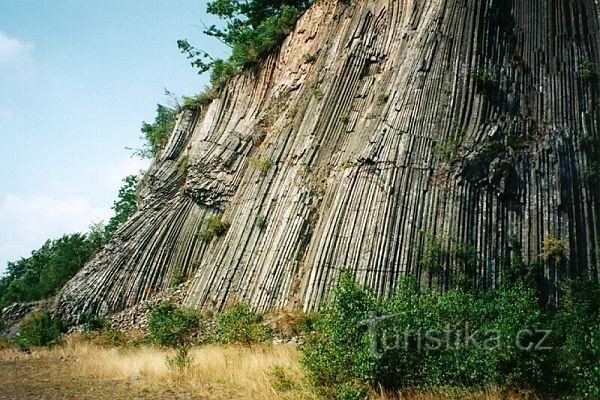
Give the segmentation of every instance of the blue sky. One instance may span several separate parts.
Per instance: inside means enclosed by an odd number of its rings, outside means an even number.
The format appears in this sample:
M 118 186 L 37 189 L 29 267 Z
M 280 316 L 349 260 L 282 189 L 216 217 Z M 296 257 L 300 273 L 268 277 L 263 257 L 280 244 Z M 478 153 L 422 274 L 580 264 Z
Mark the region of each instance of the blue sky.
M 90 223 L 108 219 L 122 178 L 147 166 L 148 162 L 133 158 L 127 147 L 140 147 L 140 121 L 153 121 L 156 103 L 168 101 L 163 95 L 164 87 L 179 95 L 191 95 L 200 91 L 208 81 L 205 76 L 199 77 L 177 49 L 176 39 L 185 38 L 218 56 L 225 55 L 221 44 L 202 35 L 201 18 L 208 24 L 217 22 L 205 15 L 206 1 L 62 0 L 1 0 L 0 5 L 0 141 L 2 150 L 0 160 L 0 274 L 5 270 L 6 262 L 27 256 L 47 239 L 73 232 L 86 231 Z

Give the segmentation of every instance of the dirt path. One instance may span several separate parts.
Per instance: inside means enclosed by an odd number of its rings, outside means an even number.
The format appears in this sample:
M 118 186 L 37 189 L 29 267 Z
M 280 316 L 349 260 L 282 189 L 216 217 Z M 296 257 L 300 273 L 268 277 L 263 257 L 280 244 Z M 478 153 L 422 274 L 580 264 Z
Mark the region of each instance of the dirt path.
M 200 399 L 206 399 L 184 392 L 178 392 L 165 388 L 149 387 L 142 382 L 131 380 L 92 379 L 80 376 L 76 373 L 77 363 L 73 360 L 49 359 L 43 358 L 41 359 L 20 359 L 9 361 L 0 359 L 0 400 L 41 399 L 47 400 L 86 399 L 125 399 L 129 400 L 146 399 L 179 399 L 183 400 Z

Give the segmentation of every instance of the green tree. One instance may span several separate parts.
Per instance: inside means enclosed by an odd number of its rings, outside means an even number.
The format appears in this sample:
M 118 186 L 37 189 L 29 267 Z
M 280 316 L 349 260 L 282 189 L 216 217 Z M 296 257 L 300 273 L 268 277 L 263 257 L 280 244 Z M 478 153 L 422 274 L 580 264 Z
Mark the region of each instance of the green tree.
M 143 158 L 152 158 L 165 146 L 172 131 L 175 125 L 177 111 L 173 108 L 157 104 L 156 116 L 153 123 L 142 122 L 141 132 L 144 134 L 142 138 L 145 142 L 144 146 L 141 150 L 137 150 L 135 154 Z
M 130 175 L 123 179 L 123 184 L 119 191 L 117 200 L 113 204 L 112 209 L 115 214 L 109 221 L 106 227 L 106 233 L 107 239 L 111 237 L 121 224 L 122 224 L 134 214 L 137 210 L 137 205 L 138 201 L 137 190 L 139 179 L 137 175 Z
M 224 27 L 220 28 L 214 25 L 207 27 L 204 33 L 209 36 L 214 37 L 231 48 L 231 57 L 226 61 L 212 58 L 208 52 L 196 48 L 189 43 L 187 39 L 178 40 L 177 44 L 181 52 L 185 54 L 193 67 L 198 68 L 200 74 L 212 70 L 211 81 L 214 87 L 219 87 L 231 76 L 246 66 L 254 64 L 280 44 L 293 28 L 298 18 L 311 4 L 312 0 L 273 0 L 269 1 L 249 0 L 215 0 L 207 4 L 207 12 L 221 18 L 224 22 Z
M 66 235 L 56 240 L 48 240 L 40 249 L 33 251 L 30 257 L 14 262 L 9 262 L 6 275 L 0 279 L 0 308 L 15 302 L 26 302 L 40 300 L 53 295 L 73 276 L 83 267 L 100 248 L 100 243 L 91 239 L 86 235 L 78 234 Z

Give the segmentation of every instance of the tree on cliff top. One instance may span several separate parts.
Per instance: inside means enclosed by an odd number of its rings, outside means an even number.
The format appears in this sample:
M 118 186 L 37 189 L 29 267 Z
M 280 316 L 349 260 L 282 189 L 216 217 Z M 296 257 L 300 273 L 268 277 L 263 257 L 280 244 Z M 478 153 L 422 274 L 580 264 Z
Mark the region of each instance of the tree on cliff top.
M 196 48 L 189 43 L 187 39 L 178 40 L 177 44 L 181 52 L 185 54 L 193 67 L 198 68 L 200 74 L 211 70 L 211 82 L 215 87 L 219 87 L 231 76 L 246 66 L 254 64 L 281 43 L 293 28 L 298 18 L 311 4 L 312 0 L 274 0 L 270 1 L 248 0 L 215 0 L 207 4 L 207 12 L 221 18 L 225 23 L 224 28 L 217 28 L 214 24 L 203 31 L 207 35 L 216 38 L 231 48 L 231 57 L 226 61 L 213 58 L 205 51 Z

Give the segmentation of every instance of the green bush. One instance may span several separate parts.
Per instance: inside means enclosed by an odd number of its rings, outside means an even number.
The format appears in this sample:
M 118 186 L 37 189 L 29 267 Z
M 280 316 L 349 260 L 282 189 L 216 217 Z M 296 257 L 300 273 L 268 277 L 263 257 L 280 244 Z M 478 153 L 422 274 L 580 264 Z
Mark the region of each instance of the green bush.
M 565 294 L 553 320 L 553 340 L 552 344 L 557 350 L 553 355 L 550 373 L 554 377 L 553 382 L 556 390 L 574 394 L 582 398 L 600 398 L 600 285 L 594 280 L 580 278 L 565 285 Z
M 157 107 L 155 121 L 152 123 L 143 122 L 141 130 L 143 134 L 142 138 L 145 142 L 144 148 L 136 152 L 141 158 L 152 158 L 165 146 L 176 122 L 176 118 L 177 110 L 158 104 Z
M 63 326 L 61 320 L 50 315 L 50 313 L 46 311 L 42 311 L 29 316 L 24 322 L 16 339 L 17 344 L 24 348 L 28 348 L 36 346 L 46 346 L 54 344 L 60 337 L 62 332 Z
M 92 315 L 84 319 L 84 332 L 94 332 L 101 331 L 109 327 L 108 321 L 105 317 Z
M 205 221 L 205 227 L 197 234 L 203 241 L 209 242 L 216 236 L 221 236 L 225 234 L 230 227 L 230 223 L 222 219 L 222 215 L 215 215 L 208 217 Z
M 208 3 L 207 12 L 221 18 L 225 22 L 223 28 L 218 28 L 214 25 L 205 30 L 205 34 L 216 38 L 231 48 L 231 55 L 228 60 L 215 59 L 206 52 L 195 48 L 185 39 L 177 41 L 178 48 L 189 59 L 192 66 L 198 69 L 200 74 L 211 70 L 211 82 L 214 88 L 220 88 L 231 77 L 244 68 L 255 64 L 262 59 L 278 46 L 287 36 L 291 31 L 300 15 L 312 2 L 308 0 L 285 0 L 265 1 L 251 0 L 247 1 L 231 0 L 216 0 Z
M 265 342 L 272 338 L 271 331 L 269 327 L 261 322 L 260 315 L 252 311 L 248 303 L 238 303 L 232 308 L 217 315 L 216 339 L 219 343 L 228 344 L 236 343 L 250 346 L 255 343 Z
M 460 153 L 462 146 L 462 138 L 455 138 L 436 143 L 433 148 L 434 154 L 438 156 L 443 162 L 448 163 L 454 162 L 458 157 Z
M 589 81 L 594 79 L 598 73 L 596 65 L 591 61 L 587 59 L 583 59 L 578 65 L 578 72 L 581 79 L 585 81 Z
M 321 390 L 326 397 L 333 398 L 345 391 L 347 387 L 361 381 L 361 377 L 365 377 L 365 370 L 374 364 L 369 359 L 369 351 L 368 338 L 360 324 L 369 318 L 372 311 L 376 310 L 376 302 L 371 293 L 360 288 L 349 274 L 343 274 L 330 302 L 325 308 L 312 322 L 313 331 L 308 337 L 308 342 L 303 349 L 303 357 L 302 361 L 308 371 L 313 384 Z
M 177 167 L 178 173 L 181 177 L 184 183 L 187 179 L 189 167 L 189 157 L 190 156 L 186 155 L 179 160 Z
M 304 63 L 305 62 L 311 64 L 315 63 L 317 61 L 317 57 L 315 54 L 309 53 L 305 53 L 303 56 Z
M 390 97 L 390 94 L 388 93 L 382 93 L 384 94 L 380 94 L 377 99 L 377 103 L 380 105 L 383 105 L 387 103 Z
M 278 392 L 286 392 L 291 390 L 295 388 L 296 384 L 293 378 L 289 376 L 289 375 L 283 367 L 278 365 L 275 365 L 268 370 L 268 374 L 271 379 L 271 384 L 273 388 Z
M 185 275 L 181 266 L 182 265 L 176 264 L 173 268 L 170 279 L 170 287 L 171 289 L 175 289 L 185 281 Z
M 153 343 L 162 346 L 170 346 L 174 347 L 186 345 L 192 341 L 194 335 L 200 328 L 200 318 L 199 313 L 195 310 L 182 308 L 173 302 L 162 302 L 152 306 L 148 323 L 149 340 Z
M 600 162 L 594 162 L 590 166 L 583 170 L 582 175 L 583 180 L 585 184 L 592 186 L 597 186 L 600 182 Z
M 257 228 L 261 230 L 265 228 L 267 224 L 267 220 L 265 216 L 262 214 L 260 214 L 256 216 L 255 221 L 255 225 Z
M 479 68 L 475 68 L 470 71 L 470 75 L 476 82 L 478 89 L 483 90 L 488 90 L 494 88 L 495 84 L 494 78 L 495 78 L 494 72 L 492 69 L 485 67 L 481 67 Z
M 324 98 L 324 94 L 321 88 L 317 87 L 311 89 L 311 93 L 314 98 L 319 101 L 323 99 Z
M 265 176 L 271 168 L 273 166 L 273 162 L 271 159 L 267 158 L 249 158 L 248 160 L 251 167 L 259 171 L 261 175 Z
M 539 292 L 528 282 L 527 268 L 519 267 L 511 279 L 495 290 L 486 292 L 467 291 L 459 288 L 442 293 L 420 288 L 415 278 L 406 278 L 400 281 L 395 293 L 389 299 L 376 300 L 370 291 L 363 289 L 347 274 L 343 275 L 330 301 L 321 313 L 303 350 L 303 362 L 313 382 L 327 398 L 343 398 L 365 390 L 381 388 L 390 390 L 425 387 L 478 387 L 487 385 L 538 389 L 596 399 L 600 385 L 600 317 L 600 290 L 598 284 L 588 281 L 571 284 L 557 312 L 540 307 Z M 535 350 L 532 346 L 539 343 L 548 328 L 553 332 L 541 345 L 548 348 Z M 468 337 L 475 337 L 474 344 Z
M 194 96 L 189 97 L 183 96 L 183 107 L 185 108 L 194 109 L 209 105 L 214 99 L 218 97 L 218 93 L 215 89 L 208 88 L 200 93 Z
M 114 328 L 107 326 L 101 330 L 96 332 L 98 334 L 94 336 L 92 341 L 98 344 L 103 346 L 116 347 L 127 347 L 130 343 L 130 339 L 126 333 Z

